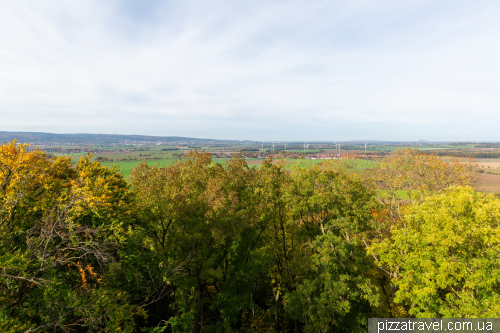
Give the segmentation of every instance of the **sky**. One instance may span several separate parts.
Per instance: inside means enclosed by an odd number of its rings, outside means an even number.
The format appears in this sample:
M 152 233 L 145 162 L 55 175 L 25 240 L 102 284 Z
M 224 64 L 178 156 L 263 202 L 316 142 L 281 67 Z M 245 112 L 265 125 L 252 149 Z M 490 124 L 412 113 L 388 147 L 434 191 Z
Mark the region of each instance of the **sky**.
M 245 140 L 331 141 L 336 140 L 411 140 L 500 141 L 500 2 L 496 0 L 414 0 L 410 1 L 392 0 L 285 0 L 199 0 L 166 1 L 146 0 L 52 0 L 16 1 L 3 2 L 0 14 L 0 131 L 130 134 Z

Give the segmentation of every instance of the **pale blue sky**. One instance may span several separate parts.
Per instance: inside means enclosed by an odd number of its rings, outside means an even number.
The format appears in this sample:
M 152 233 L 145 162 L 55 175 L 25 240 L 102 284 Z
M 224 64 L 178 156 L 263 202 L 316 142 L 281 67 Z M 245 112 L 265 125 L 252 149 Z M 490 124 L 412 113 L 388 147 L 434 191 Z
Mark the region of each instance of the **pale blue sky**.
M 0 15 L 0 131 L 38 131 L 58 133 L 103 133 L 181 136 L 224 139 L 277 140 L 455 140 L 500 141 L 500 2 L 480 0 L 468 1 L 383 1 L 312 1 L 227 1 L 147 1 L 70 1 L 18 0 L 3 3 Z

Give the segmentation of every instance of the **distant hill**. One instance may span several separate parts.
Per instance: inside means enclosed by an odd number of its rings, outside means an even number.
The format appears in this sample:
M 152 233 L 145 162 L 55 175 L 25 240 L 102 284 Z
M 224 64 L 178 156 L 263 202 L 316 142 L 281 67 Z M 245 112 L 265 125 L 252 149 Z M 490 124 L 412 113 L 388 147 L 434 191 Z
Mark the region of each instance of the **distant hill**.
M 160 142 L 166 144 L 209 144 L 250 143 L 253 141 L 223 140 L 206 139 L 169 136 L 156 136 L 134 135 L 100 134 L 60 134 L 37 132 L 12 132 L 0 131 L 0 143 L 7 143 L 12 141 L 17 137 L 18 142 L 23 142 L 42 145 L 83 145 L 96 144 L 105 145 L 128 144 L 138 144 L 143 143 L 152 144 Z
M 37 145 L 115 145 L 152 144 L 161 143 L 166 145 L 181 144 L 186 144 L 191 146 L 202 145 L 235 145 L 256 144 L 260 146 L 263 141 L 241 140 L 223 140 L 169 136 L 126 135 L 110 134 L 86 134 L 82 133 L 74 134 L 59 134 L 40 132 L 16 132 L 0 131 L 0 143 L 4 144 L 12 141 L 17 137 L 18 142 L 29 143 Z M 458 141 L 429 141 L 425 140 L 415 141 L 394 141 L 372 140 L 350 140 L 343 143 L 346 144 L 380 144 L 384 145 L 393 144 L 423 144 L 427 145 L 448 144 Z M 308 141 L 309 144 L 333 144 L 335 141 Z M 303 144 L 303 141 L 283 141 L 281 143 Z M 496 143 L 499 141 L 482 141 L 485 142 Z M 273 141 L 265 141 L 268 143 Z

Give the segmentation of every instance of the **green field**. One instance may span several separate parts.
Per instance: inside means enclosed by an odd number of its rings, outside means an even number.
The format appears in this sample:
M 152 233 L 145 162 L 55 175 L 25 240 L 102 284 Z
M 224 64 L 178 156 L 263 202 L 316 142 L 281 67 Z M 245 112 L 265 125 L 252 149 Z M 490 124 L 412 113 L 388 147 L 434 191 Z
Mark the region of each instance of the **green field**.
M 113 167 L 115 165 L 119 166 L 121 172 L 124 176 L 126 180 L 129 180 L 131 176 L 131 172 L 133 168 L 143 162 L 146 162 L 149 166 L 157 165 L 161 167 L 167 167 L 179 160 L 176 158 L 168 158 L 170 159 L 154 160 L 146 160 L 107 162 L 101 162 L 101 165 L 109 167 Z M 328 160 L 296 159 L 287 159 L 287 169 L 291 169 L 293 165 L 297 165 L 308 168 L 314 165 L 327 161 Z M 353 171 L 357 173 L 363 174 L 366 170 L 374 165 L 375 161 L 361 160 L 352 160 Z M 264 160 L 265 159 L 246 159 L 249 167 L 259 168 Z M 212 158 L 213 163 L 223 164 L 229 162 L 230 158 Z
M 94 161 L 98 160 L 104 166 L 109 167 L 118 166 L 125 179 L 130 180 L 132 168 L 144 162 L 150 165 L 158 165 L 162 167 L 167 167 L 178 161 L 179 155 L 194 149 L 185 147 L 174 151 L 162 149 L 171 149 L 175 146 L 158 146 L 154 145 L 146 146 L 94 146 L 70 147 L 67 148 L 73 148 L 65 154 L 64 151 L 55 155 L 64 156 L 70 156 L 73 163 L 77 163 L 81 157 L 89 154 L 84 150 L 93 150 L 91 160 Z M 286 168 L 291 170 L 293 165 L 298 164 L 302 167 L 309 167 L 329 160 L 315 159 L 286 159 Z M 375 162 L 364 160 L 355 160 L 352 171 L 362 174 Z M 235 146 L 225 146 L 223 147 L 209 147 L 197 148 L 201 151 L 220 151 L 224 157 L 224 152 L 232 152 L 236 153 L 238 148 Z M 259 168 L 265 159 L 250 158 L 245 158 L 250 168 Z M 221 164 L 231 161 L 229 155 L 228 158 L 213 158 L 213 162 Z M 303 153 L 304 149 L 288 149 L 287 152 Z M 321 152 L 321 149 L 310 149 L 305 152 L 312 154 Z
M 169 159 L 165 159 L 163 160 L 138 161 L 131 161 L 109 162 L 102 162 L 101 165 L 109 167 L 113 167 L 115 165 L 119 166 L 120 171 L 124 176 L 126 180 L 129 180 L 131 176 L 131 172 L 133 168 L 143 162 L 145 162 L 149 165 L 158 165 L 162 167 L 171 165 L 177 160 Z

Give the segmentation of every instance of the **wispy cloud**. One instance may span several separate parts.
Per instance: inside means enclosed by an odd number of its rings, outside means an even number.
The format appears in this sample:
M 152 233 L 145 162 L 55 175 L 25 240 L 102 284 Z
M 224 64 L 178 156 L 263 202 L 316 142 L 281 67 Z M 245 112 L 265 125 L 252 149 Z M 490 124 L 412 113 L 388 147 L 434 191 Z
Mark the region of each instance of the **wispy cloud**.
M 44 129 L 53 127 L 55 132 L 127 133 L 220 138 L 275 140 L 399 139 L 499 140 L 494 124 L 500 122 L 500 67 L 498 60 L 500 53 L 500 4 L 492 1 L 457 2 L 453 1 L 240 1 L 21 1 L 6 2 L 0 15 L 0 130 Z

